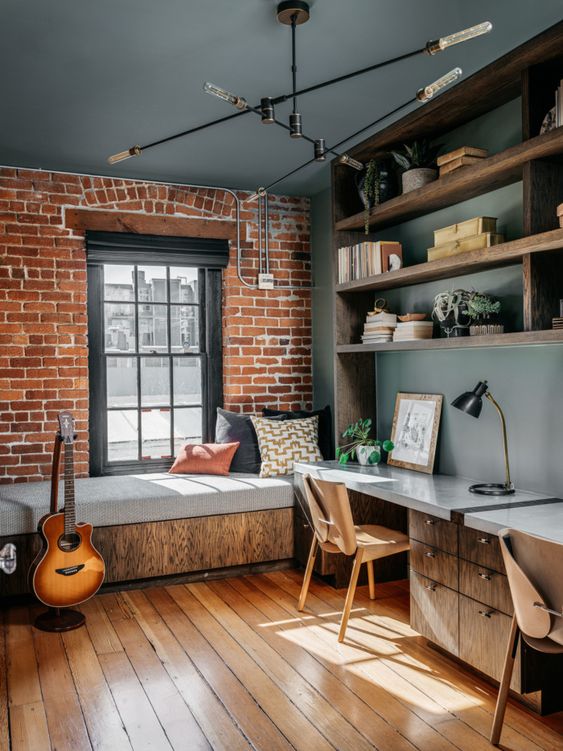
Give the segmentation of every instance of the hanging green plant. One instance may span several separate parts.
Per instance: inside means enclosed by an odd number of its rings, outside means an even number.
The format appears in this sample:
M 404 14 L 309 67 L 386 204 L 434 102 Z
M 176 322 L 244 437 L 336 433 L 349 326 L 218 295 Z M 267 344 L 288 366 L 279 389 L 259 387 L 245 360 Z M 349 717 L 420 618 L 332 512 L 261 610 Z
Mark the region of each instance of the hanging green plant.
M 364 223 L 365 235 L 369 234 L 369 229 L 370 211 L 371 207 L 380 203 L 381 197 L 381 169 L 378 163 L 373 159 L 368 162 L 366 169 L 363 186 L 364 198 Z

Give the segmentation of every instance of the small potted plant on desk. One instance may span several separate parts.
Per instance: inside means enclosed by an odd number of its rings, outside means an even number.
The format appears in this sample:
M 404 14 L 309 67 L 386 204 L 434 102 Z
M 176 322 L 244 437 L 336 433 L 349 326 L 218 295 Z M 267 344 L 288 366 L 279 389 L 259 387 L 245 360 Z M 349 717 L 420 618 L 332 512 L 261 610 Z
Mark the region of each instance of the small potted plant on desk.
M 403 194 L 419 188 L 437 179 L 436 159 L 442 145 L 431 146 L 428 140 L 424 139 L 403 146 L 401 150 L 391 152 L 397 164 L 404 170 L 402 177 L 402 189 Z
M 377 464 L 381 461 L 382 455 L 382 449 L 388 452 L 394 448 L 393 442 L 389 440 L 379 441 L 369 437 L 372 425 L 372 420 L 368 418 L 359 420 L 355 423 L 348 426 L 342 435 L 343 438 L 351 439 L 349 443 L 336 449 L 336 455 L 340 464 L 347 464 L 351 458 L 353 461 L 356 457 L 359 463 L 364 466 Z

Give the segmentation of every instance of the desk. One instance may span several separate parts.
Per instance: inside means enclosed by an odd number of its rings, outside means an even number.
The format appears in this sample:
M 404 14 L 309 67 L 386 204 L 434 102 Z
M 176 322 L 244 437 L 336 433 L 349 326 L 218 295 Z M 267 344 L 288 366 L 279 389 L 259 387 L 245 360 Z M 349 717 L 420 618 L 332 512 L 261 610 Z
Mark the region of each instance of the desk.
M 410 577 L 411 626 L 431 642 L 494 680 L 500 679 L 513 608 L 497 535 L 498 530 L 508 526 L 542 536 L 563 544 L 563 500 L 521 490 L 510 496 L 481 496 L 470 493 L 468 488 L 475 480 L 447 475 L 427 475 L 384 465 L 374 467 L 344 466 L 334 462 L 295 465 L 296 490 L 299 497 L 303 474 L 345 484 L 349 490 L 352 509 L 356 523 L 377 523 L 409 533 L 411 547 L 409 564 L 404 553 L 376 564 L 376 580 Z M 544 659 L 521 644 L 512 683 L 513 691 L 526 696 L 525 701 L 535 710 L 545 714 L 563 707 L 556 673 L 563 671 L 563 659 Z M 330 574 L 336 586 L 346 586 L 349 578 L 349 562 L 342 556 L 324 556 L 318 556 L 315 570 L 322 575 Z M 296 557 L 304 564 L 312 534 L 299 510 L 296 514 Z

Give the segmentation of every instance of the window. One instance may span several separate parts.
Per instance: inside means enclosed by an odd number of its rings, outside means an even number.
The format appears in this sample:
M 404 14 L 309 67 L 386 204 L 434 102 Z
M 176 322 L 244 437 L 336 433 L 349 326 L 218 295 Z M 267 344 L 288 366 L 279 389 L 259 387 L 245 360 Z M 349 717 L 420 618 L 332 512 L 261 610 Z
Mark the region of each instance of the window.
M 138 262 L 122 262 L 118 253 L 111 262 L 102 259 L 94 264 L 89 257 L 89 293 L 91 474 L 112 474 L 134 471 L 157 471 L 168 468 L 180 447 L 186 442 L 199 443 L 212 439 L 212 421 L 221 396 L 220 299 L 221 272 L 189 264 L 189 257 L 162 263 L 156 247 L 149 261 L 146 253 L 138 253 Z

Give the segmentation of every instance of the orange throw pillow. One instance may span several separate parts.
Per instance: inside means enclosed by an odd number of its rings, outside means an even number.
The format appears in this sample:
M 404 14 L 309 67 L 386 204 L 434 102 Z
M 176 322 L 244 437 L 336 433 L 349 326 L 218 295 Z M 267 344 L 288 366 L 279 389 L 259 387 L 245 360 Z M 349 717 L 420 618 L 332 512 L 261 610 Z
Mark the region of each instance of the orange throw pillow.
M 231 463 L 240 443 L 234 442 L 222 444 L 204 444 L 200 445 L 186 444 L 180 450 L 169 472 L 176 474 L 195 474 L 228 475 Z

